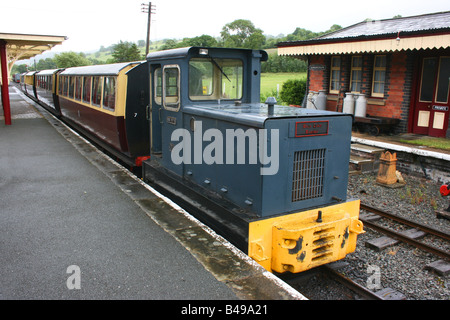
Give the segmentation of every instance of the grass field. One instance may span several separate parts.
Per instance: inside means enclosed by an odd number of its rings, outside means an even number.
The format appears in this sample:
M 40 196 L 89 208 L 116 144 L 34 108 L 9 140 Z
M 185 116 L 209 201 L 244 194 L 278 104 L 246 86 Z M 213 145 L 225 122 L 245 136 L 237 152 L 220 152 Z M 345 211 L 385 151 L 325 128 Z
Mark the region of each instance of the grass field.
M 281 91 L 283 83 L 291 79 L 301 79 L 307 77 L 306 71 L 302 73 L 261 73 L 261 95 L 267 95 L 277 91 L 277 87 Z

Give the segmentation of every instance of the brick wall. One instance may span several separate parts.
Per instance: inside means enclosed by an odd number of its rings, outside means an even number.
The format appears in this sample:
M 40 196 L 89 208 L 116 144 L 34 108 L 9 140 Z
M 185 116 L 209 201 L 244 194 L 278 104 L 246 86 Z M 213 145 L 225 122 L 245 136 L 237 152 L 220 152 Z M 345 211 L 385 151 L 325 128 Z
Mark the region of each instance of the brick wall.
M 413 64 L 413 57 L 411 53 L 403 52 L 386 54 L 386 72 L 384 94 L 383 98 L 371 97 L 372 87 L 374 54 L 362 54 L 363 60 L 361 91 L 365 95 L 368 100 L 367 109 L 367 114 L 371 116 L 401 119 L 400 124 L 394 129 L 398 133 L 407 131 L 412 82 Z M 325 65 L 325 69 L 314 68 L 309 71 L 309 91 L 329 90 L 330 64 L 331 56 L 310 56 L 310 65 Z M 334 94 L 328 94 L 327 109 L 333 111 L 342 111 L 343 100 L 345 93 L 349 91 L 351 74 L 351 55 L 343 55 L 341 58 L 341 91 L 340 95 Z
M 317 92 L 320 90 L 328 90 L 328 86 L 324 87 L 324 82 L 327 77 L 329 77 L 327 74 L 329 69 L 329 65 L 330 64 L 326 65 L 325 60 L 325 56 L 312 56 L 310 59 L 309 82 L 309 91 L 313 91 Z M 323 65 L 323 68 L 318 67 Z

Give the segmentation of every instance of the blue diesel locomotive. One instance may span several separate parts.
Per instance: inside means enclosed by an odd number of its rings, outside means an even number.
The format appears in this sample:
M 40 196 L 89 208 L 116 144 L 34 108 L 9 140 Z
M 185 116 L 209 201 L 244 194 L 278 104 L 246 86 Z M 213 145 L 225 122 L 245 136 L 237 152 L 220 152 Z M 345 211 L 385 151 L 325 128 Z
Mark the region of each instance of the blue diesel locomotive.
M 116 155 L 130 165 L 142 167 L 142 179 L 172 199 L 231 242 L 271 272 L 299 272 L 341 259 L 355 250 L 357 235 L 363 232 L 363 225 L 359 219 L 360 201 L 347 199 L 347 190 L 352 120 L 352 115 L 340 113 L 275 105 L 276 101 L 269 100 L 260 104 L 260 78 L 261 62 L 267 60 L 267 52 L 260 50 L 191 47 L 150 53 L 144 62 L 50 70 L 27 74 L 21 82 L 29 96 L 50 108 L 53 113 L 80 129 L 87 135 L 102 143 Z
M 275 105 L 275 101 L 260 104 L 260 62 L 267 59 L 267 53 L 260 50 L 191 47 L 152 53 L 147 56 L 150 78 L 151 158 L 143 163 L 143 177 L 148 183 L 157 185 L 194 212 L 201 203 L 201 219 L 218 228 L 225 237 L 231 240 L 268 270 L 278 272 L 298 272 L 343 258 L 346 254 L 355 250 L 357 235 L 363 232 L 363 226 L 359 219 L 359 200 L 347 201 L 347 189 L 352 117 L 347 114 Z

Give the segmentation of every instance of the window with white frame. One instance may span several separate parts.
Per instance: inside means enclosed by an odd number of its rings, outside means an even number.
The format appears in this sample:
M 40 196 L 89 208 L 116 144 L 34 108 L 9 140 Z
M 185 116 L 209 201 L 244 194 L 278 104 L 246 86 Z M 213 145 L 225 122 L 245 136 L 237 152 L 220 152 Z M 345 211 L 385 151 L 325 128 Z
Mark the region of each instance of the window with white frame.
M 361 92 L 362 72 L 362 56 L 352 56 L 351 72 L 350 87 L 350 91 L 355 93 L 359 93 Z
M 338 94 L 340 89 L 340 76 L 341 58 L 336 56 L 331 58 L 330 77 L 330 88 L 329 92 L 332 93 Z
M 372 88 L 372 96 L 377 97 L 384 97 L 385 78 L 386 74 L 386 55 L 377 55 L 374 59 L 373 77 Z

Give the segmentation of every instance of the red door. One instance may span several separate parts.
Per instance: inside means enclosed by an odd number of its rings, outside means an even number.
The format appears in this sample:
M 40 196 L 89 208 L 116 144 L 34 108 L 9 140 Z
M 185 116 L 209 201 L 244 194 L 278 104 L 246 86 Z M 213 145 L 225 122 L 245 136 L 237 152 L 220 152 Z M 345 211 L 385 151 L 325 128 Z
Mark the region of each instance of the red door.
M 441 57 L 423 57 L 421 67 L 414 114 L 414 120 L 413 133 L 427 135 L 437 137 L 445 137 L 449 121 L 450 106 L 449 101 L 450 67 L 450 57 L 441 56 Z

